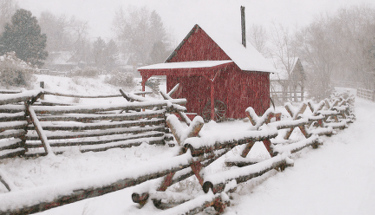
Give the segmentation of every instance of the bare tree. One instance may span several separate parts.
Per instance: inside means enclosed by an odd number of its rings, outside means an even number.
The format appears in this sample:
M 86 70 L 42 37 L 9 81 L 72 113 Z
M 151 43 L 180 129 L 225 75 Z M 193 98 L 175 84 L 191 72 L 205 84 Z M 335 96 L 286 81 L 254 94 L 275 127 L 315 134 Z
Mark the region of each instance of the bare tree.
M 297 94 L 304 90 L 304 81 L 305 77 L 302 68 L 300 69 L 300 73 L 293 73 L 294 68 L 295 69 L 298 62 L 297 50 L 296 48 L 294 35 L 291 33 L 289 29 L 285 27 L 280 24 L 273 24 L 270 36 L 271 40 L 270 47 L 272 58 L 274 62 L 275 67 L 283 73 L 279 77 L 278 83 L 282 86 L 283 90 L 283 98 L 287 98 L 287 93 L 294 93 L 294 99 L 297 100 Z
M 291 73 L 292 68 L 294 64 L 296 56 L 296 49 L 293 43 L 294 43 L 294 36 L 291 34 L 289 29 L 285 27 L 280 24 L 274 24 L 273 26 L 273 30 L 271 34 L 272 53 L 273 57 L 277 62 L 277 65 L 279 65 L 280 69 L 283 69 L 287 71 L 289 77 Z
M 332 15 L 322 15 L 314 20 L 311 24 L 297 33 L 297 40 L 298 53 L 306 61 L 309 72 L 309 82 L 310 95 L 316 98 L 328 96 L 331 91 L 334 84 L 342 83 L 351 86 L 357 82 L 363 87 L 374 88 L 375 52 L 375 9 L 365 5 L 346 8 L 342 8 Z
M 305 67 L 308 71 L 308 75 L 307 88 L 311 97 L 319 100 L 328 97 L 332 91 L 332 86 L 331 79 L 333 71 L 337 64 L 337 56 L 335 52 L 331 47 L 334 42 L 330 31 L 329 21 L 329 17 L 322 15 L 320 19 L 311 24 L 307 28 L 303 29 L 297 33 L 297 46 L 299 55 L 303 58 L 306 63 Z
M 50 52 L 67 51 L 71 49 L 72 47 L 72 39 L 68 28 L 70 23 L 68 21 L 65 15 L 60 16 L 58 17 L 51 13 L 47 11 L 43 12 L 42 12 L 39 18 L 39 22 L 41 27 L 42 32 L 46 34 L 48 39 L 47 42 L 47 50 Z
M 343 8 L 339 10 L 332 20 L 332 30 L 336 39 L 335 40 L 337 46 L 335 46 L 340 57 L 340 64 L 338 68 L 334 73 L 334 78 L 339 80 L 348 81 L 348 80 L 360 82 L 367 87 L 373 87 L 373 75 L 375 66 L 374 63 L 375 59 L 373 53 L 370 53 L 374 50 L 375 20 L 375 9 L 364 5 L 360 6 L 354 6 L 350 8 Z
M 267 31 L 264 26 L 254 24 L 250 26 L 250 27 L 247 34 L 248 35 L 247 38 L 257 51 L 261 53 L 262 55 L 266 57 L 270 57 L 270 51 L 267 44 L 269 39 L 269 37 Z
M 91 44 L 88 35 L 89 26 L 87 21 L 84 21 L 78 20 L 74 17 L 71 17 L 68 23 L 68 28 L 67 28 L 72 39 L 73 45 L 73 50 L 72 48 L 73 55 L 72 60 L 81 64 L 87 65 L 90 61 L 91 53 L 90 55 L 91 49 Z

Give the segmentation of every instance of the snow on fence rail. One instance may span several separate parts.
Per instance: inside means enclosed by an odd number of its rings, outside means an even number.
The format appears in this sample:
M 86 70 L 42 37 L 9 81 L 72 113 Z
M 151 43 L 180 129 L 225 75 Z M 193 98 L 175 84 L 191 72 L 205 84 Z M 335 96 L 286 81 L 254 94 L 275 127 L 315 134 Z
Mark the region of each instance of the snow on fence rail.
M 84 181 L 58 189 L 55 193 L 49 194 L 51 189 L 55 190 L 55 187 L 42 187 L 29 191 L 10 192 L 0 196 L 0 202 L 10 202 L 0 207 L 0 213 L 11 213 L 18 214 L 42 211 L 54 207 L 92 197 L 98 196 L 158 178 L 151 183 L 145 183 L 137 187 L 132 196 L 132 200 L 143 207 L 150 199 L 157 208 L 163 209 L 162 214 L 194 214 L 212 206 L 218 213 L 223 212 L 230 202 L 228 194 L 234 191 L 237 185 L 259 176 L 273 169 L 282 170 L 289 166 L 294 166 L 290 154 L 309 146 L 316 148 L 323 142 L 318 135 L 333 135 L 337 129 L 343 129 L 355 119 L 352 110 L 352 98 L 339 97 L 332 100 L 326 100 L 316 104 L 307 102 L 296 108 L 289 104 L 285 106 L 286 113 L 282 114 L 269 109 L 262 116 L 258 116 L 251 107 L 246 110 L 249 120 L 249 129 L 243 132 L 236 132 L 215 135 L 200 132 L 204 124 L 203 119 L 198 116 L 192 121 L 186 118 L 186 126 L 179 121 L 175 115 L 169 115 L 166 121 L 180 148 L 179 153 L 173 158 L 167 161 L 141 168 L 140 171 L 129 171 L 113 176 L 105 176 L 103 180 L 91 181 Z M 167 190 L 172 185 L 182 181 L 195 175 L 205 194 L 193 198 L 181 196 Z M 207 175 L 203 170 L 231 150 L 242 144 L 242 153 L 237 156 L 233 153 L 225 159 L 226 170 Z M 47 122 L 60 114 L 73 114 L 73 112 L 58 111 L 53 113 L 48 110 L 35 106 L 35 112 L 40 114 L 38 117 L 43 129 L 47 128 L 53 130 L 56 126 Z M 255 142 L 263 142 L 271 157 L 262 161 L 246 158 Z M 61 125 L 60 129 L 65 126 L 76 129 L 80 132 L 82 121 L 76 124 Z M 123 96 L 128 100 L 139 101 L 145 101 L 134 95 L 127 94 Z M 184 116 L 183 109 L 167 103 L 168 107 L 177 107 L 175 111 Z M 105 116 L 113 114 L 112 110 L 97 110 Z M 91 115 L 85 115 L 77 118 L 88 120 L 97 120 Z M 297 128 L 303 135 L 291 135 Z M 60 110 L 81 110 L 79 109 L 59 107 Z M 170 102 L 170 95 L 166 94 L 164 98 Z M 19 201 L 26 196 L 28 201 Z M 39 195 L 28 195 L 32 192 Z M 11 200 L 18 204 L 10 204 Z M 50 134 L 49 140 L 54 138 Z M 122 105 L 120 109 L 126 108 Z

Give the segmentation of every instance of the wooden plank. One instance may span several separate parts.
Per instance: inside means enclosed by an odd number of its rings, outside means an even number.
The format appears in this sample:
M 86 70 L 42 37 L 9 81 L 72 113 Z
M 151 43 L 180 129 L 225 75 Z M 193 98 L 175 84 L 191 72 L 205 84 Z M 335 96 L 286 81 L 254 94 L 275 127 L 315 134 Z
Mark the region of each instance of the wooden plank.
M 160 137 L 144 138 L 140 138 L 129 140 L 114 142 L 105 144 L 91 145 L 82 146 L 80 150 L 82 151 L 80 152 L 88 152 L 92 151 L 94 152 L 105 151 L 109 149 L 116 148 L 128 148 L 141 145 L 142 143 L 146 143 L 152 145 L 163 145 L 165 144 L 163 135 Z
M 127 101 L 131 102 L 135 101 L 140 102 L 150 101 L 149 100 L 142 96 L 138 96 L 130 94 L 131 93 L 126 93 L 121 89 L 119 90 L 121 94 Z
M 323 145 L 322 140 L 319 139 L 317 135 L 315 136 L 309 137 L 309 138 L 298 141 L 284 146 L 285 145 L 279 146 L 275 146 L 274 149 L 275 154 L 283 153 L 287 152 L 288 153 L 294 153 L 299 151 L 306 147 L 311 146 L 314 148 L 317 148 L 319 144 L 320 145 Z
M 16 139 L 6 139 L 0 140 L 0 150 L 11 149 L 13 149 L 19 147 L 21 142 L 22 142 L 22 140 L 18 138 L 14 138 Z
M 290 120 L 278 121 L 270 123 L 272 125 L 276 126 L 278 130 L 282 129 L 298 127 L 298 126 L 302 126 L 306 125 L 310 123 L 309 120 L 305 118 L 301 118 L 301 119 Z
M 113 129 L 99 130 L 85 131 L 79 132 L 61 132 L 45 131 L 46 135 L 49 140 L 58 139 L 80 138 L 85 137 L 97 137 L 106 135 L 125 134 L 131 133 L 134 134 L 152 131 L 157 131 L 164 132 L 165 130 L 165 125 L 164 124 L 156 126 L 148 127 L 120 128 Z M 31 133 L 26 134 L 26 140 L 39 140 L 38 136 Z
M 27 91 L 25 92 L 16 94 L 8 95 L 2 95 L 0 98 L 0 105 L 9 104 L 15 103 L 22 102 L 30 100 L 35 97 L 37 97 L 42 93 L 39 91 Z
M 247 136 L 247 134 L 242 137 L 239 139 L 231 139 L 218 141 L 210 140 L 210 143 L 208 139 L 207 140 L 206 145 L 202 145 L 195 147 L 189 143 L 190 139 L 186 139 L 184 147 L 185 150 L 191 149 L 190 150 L 193 156 L 199 156 L 205 153 L 212 152 L 210 151 L 219 149 L 228 148 L 232 148 L 236 146 L 246 144 L 250 142 L 253 142 L 267 140 L 274 138 L 278 135 L 277 131 L 267 134 L 261 131 L 251 131 Z
M 287 160 L 287 156 L 283 155 L 278 155 L 276 156 L 261 162 L 255 164 L 250 166 L 242 167 L 239 169 L 231 169 L 213 174 L 207 176 L 203 185 L 203 189 L 206 194 L 210 189 L 214 193 L 219 193 L 224 191 L 226 184 L 232 180 L 236 180 L 237 184 L 245 182 L 253 178 L 260 176 L 269 171 L 276 168 L 284 166 L 284 167 L 288 164 Z
M 121 94 L 104 95 L 85 95 L 71 94 L 63 93 L 48 91 L 44 91 L 44 94 L 47 95 L 61 96 L 65 97 L 82 98 L 108 98 L 121 97 Z
M 191 122 L 191 120 L 187 117 L 186 113 L 182 111 L 179 111 L 177 112 L 183 121 L 185 121 L 188 126 L 190 126 Z M 163 92 L 164 91 L 159 91 L 159 92 L 165 100 L 173 100 L 171 96 L 170 95 Z M 174 87 L 178 87 L 180 85 L 178 84 Z
M 219 195 L 215 195 L 211 193 L 207 193 L 209 194 L 202 195 L 195 198 L 180 205 L 163 211 L 158 214 L 163 215 L 173 215 L 178 214 L 191 215 L 196 214 L 203 211 L 205 209 L 212 206 L 220 213 L 224 212 L 225 206 L 226 205 L 220 205 L 223 207 L 218 207 L 218 203 L 222 203 L 221 196 Z M 167 209 L 164 207 L 159 207 L 162 209 Z
M 45 130 L 52 130 L 50 131 L 63 130 L 77 131 L 86 130 L 103 129 L 120 128 L 125 127 L 142 126 L 140 127 L 147 126 L 158 125 L 163 124 L 165 123 L 165 119 L 151 119 L 153 120 L 126 121 L 122 122 L 94 123 L 85 123 L 69 124 L 59 123 L 61 124 L 56 124 L 53 122 L 42 122 L 40 123 L 41 127 Z
M 163 145 L 165 144 L 163 135 L 158 137 L 150 137 L 133 139 L 121 141 L 112 142 L 108 143 L 91 145 L 87 145 L 79 146 L 79 149 L 81 153 L 90 152 L 96 152 L 105 151 L 109 149 L 116 148 L 128 148 L 132 147 L 139 146 L 143 143 L 146 143 L 152 145 Z M 25 156 L 29 157 L 38 156 L 42 156 L 47 155 L 43 149 L 39 147 L 37 148 L 30 148 L 25 154 Z M 73 146 L 56 146 L 52 147 L 52 149 L 55 154 L 60 154 L 72 149 L 70 148 Z
M 24 105 L 8 104 L 4 105 L 0 105 L 0 113 L 12 113 L 25 112 L 26 110 Z
M 34 125 L 35 128 L 42 143 L 45 150 L 46 154 L 50 156 L 54 154 L 50 146 L 47 138 L 45 134 L 44 133 L 42 126 L 41 126 L 39 121 L 33 108 L 29 105 L 27 105 L 27 110 L 31 120 Z
M 1 150 L 0 153 L 0 159 L 16 157 L 16 156 L 23 155 L 25 153 L 25 149 L 23 148 L 15 148 L 17 149 L 13 149 Z
M 56 106 L 50 107 L 40 106 L 34 107 L 36 113 L 41 114 L 57 114 L 78 113 L 93 113 L 109 111 L 118 110 L 127 110 L 148 109 L 152 109 L 155 107 L 161 108 L 162 107 L 168 106 L 170 101 L 153 101 L 151 102 L 127 103 L 119 105 L 91 105 L 69 106 Z M 177 99 L 171 102 L 175 102 L 177 103 L 180 101 L 185 101 L 185 99 Z M 177 110 L 186 111 L 186 108 L 180 107 Z M 1 106 L 0 109 L 1 111 Z
M 7 130 L 23 129 L 27 127 L 28 123 L 27 121 L 14 121 L 10 122 L 0 122 L 0 132 Z
M 15 94 L 20 93 L 23 91 L 17 90 L 13 90 L 1 89 L 0 92 L 0 94 Z
M 8 191 L 11 191 L 11 187 L 5 179 L 6 178 L 2 175 L 4 174 L 0 169 L 0 182 L 6 187 Z
M 109 136 L 104 136 L 106 137 L 103 139 L 99 139 L 96 137 L 82 138 L 78 138 L 66 140 L 66 139 L 55 141 L 49 139 L 50 145 L 51 147 L 72 146 L 93 145 L 103 144 L 107 143 L 116 142 L 135 139 L 153 137 L 164 137 L 164 133 L 162 132 L 147 132 L 149 133 L 144 133 L 140 134 L 121 136 L 117 135 L 113 137 Z M 42 144 L 39 142 L 26 142 L 26 146 L 29 148 L 42 147 Z
M 121 89 L 120 91 L 124 98 L 125 98 L 129 101 L 147 102 L 157 101 L 155 99 L 143 98 L 145 97 L 133 95 L 130 93 L 124 93 Z M 172 104 L 184 105 L 188 102 L 187 101 L 186 99 L 174 99 L 169 96 L 169 98 L 165 100 L 169 100 Z
M 72 121 L 83 122 L 101 120 L 123 121 L 130 120 L 134 120 L 146 118 L 163 118 L 166 112 L 163 108 L 162 110 L 145 112 L 130 113 L 116 114 L 73 114 L 59 115 L 55 115 L 43 116 L 45 115 L 38 116 L 40 122 L 41 121 Z
M 179 83 L 177 84 L 168 92 L 168 96 L 170 96 L 171 97 L 178 89 L 180 85 Z
M 5 138 L 13 138 L 11 137 L 18 138 L 24 136 L 27 132 L 27 131 L 23 129 L 19 129 L 17 130 L 9 130 L 1 132 L 0 133 L 0 139 Z
M 19 112 L 17 113 L 4 113 L 0 114 L 0 122 L 6 122 L 13 121 L 26 120 L 25 113 L 26 112 Z
M 33 106 L 73 106 L 78 104 L 72 103 L 67 103 L 55 102 L 49 101 L 41 100 L 38 102 L 33 103 Z

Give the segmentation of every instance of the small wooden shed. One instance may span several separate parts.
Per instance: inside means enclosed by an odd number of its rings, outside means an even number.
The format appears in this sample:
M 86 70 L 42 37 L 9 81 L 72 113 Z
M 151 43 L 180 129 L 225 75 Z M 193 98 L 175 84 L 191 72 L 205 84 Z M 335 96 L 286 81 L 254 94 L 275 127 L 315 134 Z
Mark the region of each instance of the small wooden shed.
M 271 96 L 274 102 L 278 102 L 282 104 L 287 101 L 304 101 L 304 96 L 306 75 L 302 64 L 300 58 L 296 57 L 290 59 L 290 65 L 288 65 L 288 69 L 280 63 L 276 66 L 277 72 L 270 75 L 271 83 Z
M 218 121 L 228 118 L 244 118 L 246 108 L 252 106 L 258 114 L 263 114 L 266 109 L 270 107 L 270 73 L 275 71 L 272 65 L 257 51 L 250 45 L 245 47 L 240 36 L 236 39 L 226 34 L 217 33 L 213 31 L 208 32 L 202 29 L 199 25 L 195 25 L 183 40 L 167 59 L 164 63 L 137 68 L 142 77 L 142 85 L 144 91 L 146 82 L 151 76 L 158 75 L 162 75 L 166 76 L 167 82 L 167 91 L 170 91 L 176 84 L 180 84 L 179 90 L 174 94 L 174 98 L 186 98 L 187 102 L 186 107 L 188 112 L 200 115 L 206 120 L 212 119 Z

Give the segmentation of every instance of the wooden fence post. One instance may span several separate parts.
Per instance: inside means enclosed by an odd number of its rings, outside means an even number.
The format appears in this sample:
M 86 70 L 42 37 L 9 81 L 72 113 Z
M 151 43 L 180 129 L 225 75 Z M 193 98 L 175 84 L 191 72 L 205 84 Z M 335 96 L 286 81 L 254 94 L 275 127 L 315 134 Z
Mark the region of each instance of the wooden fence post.
M 34 110 L 31 106 L 32 105 L 27 104 L 26 107 L 27 107 L 27 111 L 29 114 L 31 120 L 34 125 L 35 129 L 36 130 L 44 148 L 47 155 L 54 156 L 54 154 L 52 150 L 48 140 L 38 119 Z
M 40 84 L 40 88 L 44 89 L 45 88 L 44 81 L 41 81 Z M 40 99 L 44 100 L 44 94 L 41 94 Z

